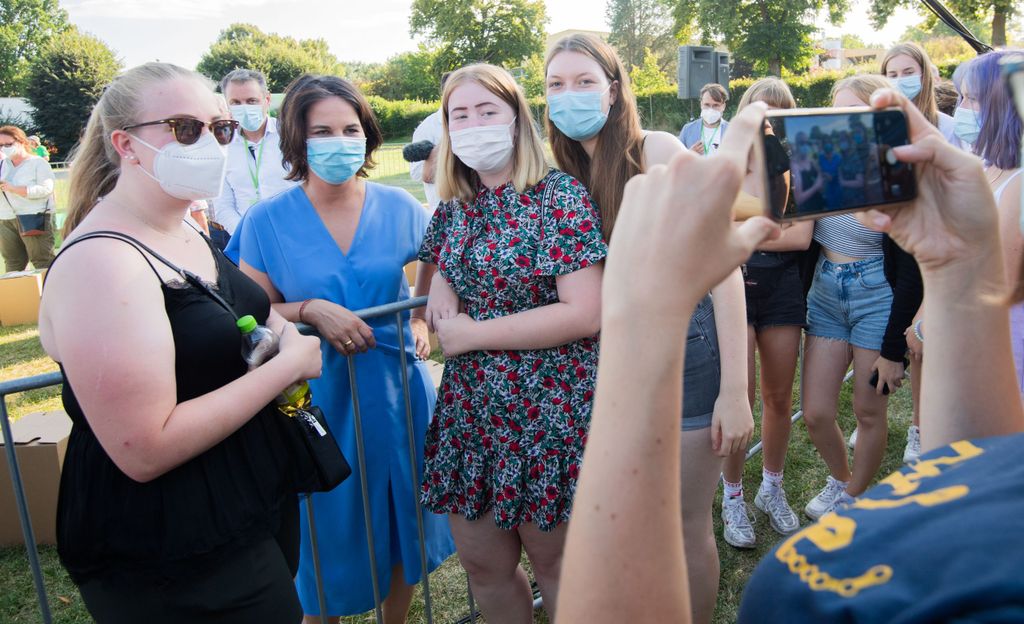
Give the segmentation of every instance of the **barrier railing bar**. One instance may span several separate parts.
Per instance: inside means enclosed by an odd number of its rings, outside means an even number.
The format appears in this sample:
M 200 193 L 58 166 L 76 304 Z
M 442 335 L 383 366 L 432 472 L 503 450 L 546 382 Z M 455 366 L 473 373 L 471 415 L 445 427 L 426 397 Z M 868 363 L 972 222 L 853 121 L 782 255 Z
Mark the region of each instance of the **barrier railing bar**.
M 52 618 L 47 597 L 38 554 L 36 541 L 28 510 L 24 488 L 19 466 L 16 455 L 16 449 L 6 406 L 6 392 L 0 391 L 0 424 L 4 437 L 7 462 L 13 485 L 24 539 L 32 573 L 40 609 L 44 624 L 52 624 Z M 29 382 L 31 378 L 17 381 Z M 58 373 L 58 383 L 61 378 Z
M 378 568 L 376 558 L 374 534 L 373 530 L 368 488 L 366 460 L 361 414 L 359 404 L 355 364 L 351 357 L 346 357 L 353 408 L 353 419 L 355 428 L 358 466 L 361 488 L 364 520 L 367 534 L 372 588 L 374 596 L 374 608 L 377 624 L 383 624 L 382 603 L 378 577 Z
M 749 449 L 745 457 L 745 461 L 748 461 L 758 454 L 762 450 L 763 442 L 763 436 L 754 446 Z M 791 423 L 795 423 L 804 417 L 802 408 L 792 415 L 791 419 Z M 852 378 L 854 373 L 852 369 L 846 373 L 842 382 L 843 385 Z
M 328 624 L 328 617 L 319 556 L 317 535 L 314 514 L 314 509 L 311 494 L 306 494 L 305 499 L 307 514 L 307 522 L 309 526 L 310 536 L 310 542 L 316 580 L 318 601 L 320 612 L 320 618 L 321 624 Z
M 429 567 L 427 559 L 423 513 L 419 499 L 420 483 L 418 469 L 418 456 L 416 448 L 415 431 L 411 402 L 411 394 L 408 376 L 408 365 L 405 344 L 404 328 L 402 312 L 396 312 L 395 316 L 398 339 L 398 345 L 408 438 L 412 479 L 412 492 L 418 532 L 421 570 L 421 582 L 423 586 L 424 606 L 428 624 L 433 624 L 432 603 L 429 582 Z

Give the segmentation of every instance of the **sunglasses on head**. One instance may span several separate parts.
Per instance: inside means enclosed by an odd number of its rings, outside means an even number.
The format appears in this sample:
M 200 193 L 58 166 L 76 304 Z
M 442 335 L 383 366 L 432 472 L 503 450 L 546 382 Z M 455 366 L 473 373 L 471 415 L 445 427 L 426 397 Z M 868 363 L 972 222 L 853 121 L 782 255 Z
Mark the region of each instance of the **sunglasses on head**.
M 208 124 L 194 118 L 170 118 L 161 120 L 146 122 L 122 127 L 125 131 L 140 127 L 165 124 L 169 126 L 177 142 L 184 145 L 192 145 L 198 141 L 204 127 L 208 127 L 217 142 L 222 145 L 229 145 L 239 125 L 239 121 L 228 119 L 214 121 Z

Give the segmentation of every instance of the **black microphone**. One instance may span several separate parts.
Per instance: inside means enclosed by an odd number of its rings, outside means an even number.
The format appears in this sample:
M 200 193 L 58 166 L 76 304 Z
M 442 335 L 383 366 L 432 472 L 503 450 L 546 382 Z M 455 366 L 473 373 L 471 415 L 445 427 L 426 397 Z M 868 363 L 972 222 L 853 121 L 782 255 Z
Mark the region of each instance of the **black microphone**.
M 424 140 L 405 145 L 402 151 L 402 155 L 405 161 L 412 163 L 424 161 L 428 159 L 435 145 L 430 140 Z

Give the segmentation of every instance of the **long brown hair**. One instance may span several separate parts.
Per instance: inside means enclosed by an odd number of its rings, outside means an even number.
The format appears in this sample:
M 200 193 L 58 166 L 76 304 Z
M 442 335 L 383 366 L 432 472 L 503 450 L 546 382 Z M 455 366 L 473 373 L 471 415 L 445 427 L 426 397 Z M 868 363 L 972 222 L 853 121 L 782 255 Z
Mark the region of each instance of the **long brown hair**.
M 933 126 L 938 124 L 938 111 L 935 93 L 935 87 L 933 75 L 933 65 L 924 49 L 919 45 L 913 42 L 904 42 L 895 46 L 888 51 L 882 61 L 880 73 L 885 77 L 888 63 L 894 58 L 901 55 L 906 55 L 912 58 L 921 68 L 921 91 L 912 101 Z
M 437 168 L 437 190 L 442 200 L 447 201 L 457 198 L 466 202 L 472 202 L 478 193 L 479 175 L 452 153 L 449 131 L 449 100 L 454 90 L 463 83 L 476 82 L 510 106 L 516 115 L 512 162 L 512 183 L 517 192 L 521 193 L 540 182 L 548 172 L 542 141 L 536 129 L 527 99 L 513 77 L 505 69 L 489 64 L 479 63 L 464 67 L 452 72 L 445 82 L 442 98 L 442 131 Z
M 135 116 L 142 106 L 141 94 L 149 85 L 183 77 L 194 78 L 211 87 L 209 81 L 194 72 L 169 63 L 150 62 L 131 69 L 114 79 L 107 87 L 93 109 L 83 135 L 70 157 L 72 163 L 69 188 L 69 203 L 68 214 L 63 231 L 64 238 L 87 216 L 99 199 L 113 190 L 120 174 L 121 160 L 111 141 L 111 133 L 138 121 Z
M 606 122 L 599 133 L 593 159 L 588 156 L 581 143 L 564 135 L 545 114 L 548 135 L 558 167 L 579 180 L 587 189 L 598 205 L 602 221 L 602 232 L 606 240 L 610 239 L 622 199 L 624 188 L 629 179 L 642 172 L 642 164 L 644 136 L 628 74 L 614 49 L 600 38 L 586 34 L 574 34 L 559 40 L 549 52 L 545 64 L 545 74 L 553 58 L 560 52 L 569 51 L 584 54 L 597 62 L 610 83 L 618 82 L 618 97 L 609 110 Z

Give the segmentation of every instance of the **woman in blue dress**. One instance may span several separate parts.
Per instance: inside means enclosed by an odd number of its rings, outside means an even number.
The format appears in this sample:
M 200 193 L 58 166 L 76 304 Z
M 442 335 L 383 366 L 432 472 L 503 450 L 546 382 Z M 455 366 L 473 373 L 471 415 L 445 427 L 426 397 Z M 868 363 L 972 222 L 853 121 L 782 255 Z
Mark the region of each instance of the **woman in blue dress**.
M 238 258 L 243 271 L 263 287 L 283 317 L 315 326 L 323 339 L 324 375 L 311 384 L 315 404 L 321 407 L 342 449 L 357 473 L 331 492 L 312 495 L 328 615 L 333 617 L 364 612 L 375 607 L 357 458 L 348 365 L 355 366 L 367 461 L 366 474 L 379 582 L 387 622 L 404 622 L 421 571 L 414 486 L 423 466 L 423 441 L 436 396 L 427 369 L 417 358 L 430 354 L 425 322 L 419 317 L 403 322 L 417 451 L 415 475 L 410 460 L 395 317 L 389 316 L 364 322 L 350 311 L 409 298 L 403 266 L 415 259 L 429 221 L 427 211 L 406 191 L 365 181 L 372 163 L 371 154 L 382 142 L 380 127 L 362 93 L 340 78 L 304 76 L 291 85 L 283 103 L 280 118 L 282 154 L 290 170 L 288 178 L 303 184 L 250 208 L 228 248 L 229 257 Z M 306 619 L 320 615 L 305 508 L 303 504 L 301 558 L 297 584 Z M 434 569 L 455 551 L 446 517 L 424 511 L 428 569 Z

